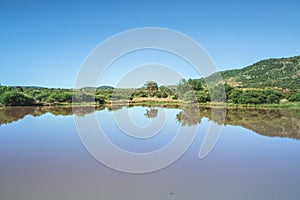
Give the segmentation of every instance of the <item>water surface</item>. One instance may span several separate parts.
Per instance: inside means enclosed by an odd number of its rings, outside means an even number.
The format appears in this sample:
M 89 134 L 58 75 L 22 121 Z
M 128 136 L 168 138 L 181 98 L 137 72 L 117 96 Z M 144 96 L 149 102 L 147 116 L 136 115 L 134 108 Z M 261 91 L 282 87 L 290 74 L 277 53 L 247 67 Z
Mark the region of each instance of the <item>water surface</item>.
M 155 172 L 144 174 L 131 174 L 119 172 L 111 169 L 98 162 L 86 149 L 81 142 L 76 130 L 73 117 L 87 117 L 93 113 L 93 108 L 78 108 L 73 115 L 72 108 L 53 107 L 51 108 L 41 107 L 0 108 L 0 199 L 9 200 L 72 199 L 135 200 L 156 200 L 179 199 L 185 200 L 214 199 L 256 199 L 267 200 L 280 199 L 299 200 L 300 192 L 298 188 L 300 184 L 300 111 L 295 109 L 291 110 L 277 109 L 228 109 L 225 122 L 211 117 L 211 109 L 187 107 L 182 109 L 176 108 L 144 107 L 137 107 L 97 108 L 96 115 L 99 122 L 111 141 L 121 148 L 137 153 L 153 151 L 162 147 L 173 138 L 180 127 L 198 127 L 196 138 L 191 146 L 185 154 L 171 166 Z M 128 111 L 130 118 L 140 127 L 145 127 L 153 120 L 158 119 L 164 113 L 166 120 L 164 127 L 160 133 L 148 139 L 137 139 L 126 134 L 116 126 L 113 115 L 124 110 Z M 199 150 L 210 123 L 225 124 L 222 134 L 212 152 L 204 159 L 200 160 L 198 156 Z

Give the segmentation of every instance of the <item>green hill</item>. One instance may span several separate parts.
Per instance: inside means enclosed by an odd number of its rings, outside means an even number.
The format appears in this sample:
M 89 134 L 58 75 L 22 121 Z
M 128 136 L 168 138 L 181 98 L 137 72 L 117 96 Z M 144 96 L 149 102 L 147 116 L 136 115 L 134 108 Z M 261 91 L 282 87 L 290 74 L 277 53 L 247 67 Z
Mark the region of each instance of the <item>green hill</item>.
M 300 89 L 300 56 L 296 56 L 294 57 L 286 58 L 268 59 L 260 61 L 254 64 L 244 68 L 240 69 L 222 71 L 221 74 L 225 82 L 236 87 L 247 88 L 257 88 L 274 87 L 286 89 Z M 214 74 L 204 79 L 209 82 L 215 82 L 216 78 L 216 74 Z

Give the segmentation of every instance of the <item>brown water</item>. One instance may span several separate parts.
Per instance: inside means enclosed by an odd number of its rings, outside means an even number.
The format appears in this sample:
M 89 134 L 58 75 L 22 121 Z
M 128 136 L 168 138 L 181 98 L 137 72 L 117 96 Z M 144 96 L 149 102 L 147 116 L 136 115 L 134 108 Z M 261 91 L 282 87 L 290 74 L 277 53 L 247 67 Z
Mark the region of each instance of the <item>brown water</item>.
M 176 130 L 180 127 L 198 127 L 197 135 L 191 146 L 180 159 L 168 167 L 151 173 L 141 174 L 130 174 L 117 171 L 110 168 L 97 161 L 84 147 L 75 128 L 74 117 L 84 118 L 89 116 L 94 112 L 94 108 L 77 108 L 73 113 L 72 108 L 52 107 L 53 108 L 38 107 L 0 108 L 0 200 L 11 200 L 70 199 L 136 200 L 155 200 L 180 199 L 184 200 L 213 199 L 273 199 L 300 200 L 300 192 L 298 188 L 300 183 L 300 110 L 292 109 L 288 110 L 280 109 L 226 109 L 226 122 L 211 117 L 211 109 L 186 107 L 182 109 L 176 108 L 140 107 L 98 108 L 96 112 L 97 119 L 112 141 L 121 148 L 136 152 L 145 152 L 152 151 L 163 146 L 174 137 Z M 128 111 L 131 119 L 141 126 L 145 125 L 155 119 L 160 117 L 162 111 L 166 113 L 167 118 L 164 132 L 148 140 L 142 140 L 132 139 L 115 126 L 112 115 L 123 110 Z M 205 159 L 198 159 L 198 152 L 210 123 L 225 125 L 216 146 Z

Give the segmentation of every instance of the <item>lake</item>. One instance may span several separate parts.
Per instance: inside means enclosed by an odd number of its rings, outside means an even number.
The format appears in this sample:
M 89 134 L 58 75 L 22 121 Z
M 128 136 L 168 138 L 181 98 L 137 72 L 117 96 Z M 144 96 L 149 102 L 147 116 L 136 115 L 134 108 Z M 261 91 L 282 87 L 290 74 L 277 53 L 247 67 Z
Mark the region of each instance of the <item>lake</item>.
M 212 200 L 231 200 L 238 199 L 273 200 L 277 199 L 300 200 L 300 109 L 280 109 L 218 108 L 214 109 L 201 107 L 197 108 L 190 106 L 179 108 L 174 107 L 140 106 L 128 107 L 116 106 L 114 107 L 85 108 L 53 107 L 22 107 L 0 108 L 0 199 L 7 200 L 54 200 L 73 200 L 92 199 L 115 200 L 197 200 L 201 199 Z M 117 160 L 100 162 L 99 157 L 114 158 L 114 151 L 105 146 L 105 142 L 99 139 L 89 138 L 94 129 L 84 124 L 84 120 L 95 118 L 105 137 L 119 148 L 135 155 L 139 154 L 148 155 L 147 152 L 157 152 L 176 139 L 179 129 L 184 135 L 174 143 L 175 147 L 164 156 L 159 156 L 152 158 L 160 160 L 147 163 L 133 163 L 121 157 Z M 204 158 L 199 159 L 199 152 L 208 136 L 207 132 L 211 127 L 222 128 L 220 134 L 212 138 L 211 149 Z M 148 167 L 157 167 L 158 170 L 133 173 L 121 172 L 133 170 L 142 170 Z M 164 164 L 165 160 L 172 157 L 171 153 L 180 154 L 172 163 Z M 181 155 L 178 149 L 191 142 Z M 86 132 L 82 131 L 79 126 L 86 127 Z M 161 161 L 161 167 L 155 165 Z M 109 162 L 114 165 L 111 169 Z M 127 124 L 132 121 L 132 126 Z

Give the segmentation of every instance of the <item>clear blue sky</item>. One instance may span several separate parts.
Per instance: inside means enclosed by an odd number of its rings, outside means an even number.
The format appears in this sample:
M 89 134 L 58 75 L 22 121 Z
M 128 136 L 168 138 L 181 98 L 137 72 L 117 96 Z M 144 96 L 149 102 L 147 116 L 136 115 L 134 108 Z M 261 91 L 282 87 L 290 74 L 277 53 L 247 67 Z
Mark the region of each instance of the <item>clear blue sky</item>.
M 34 85 L 52 87 L 64 87 L 71 88 L 81 64 L 93 48 L 101 42 L 111 36 L 125 30 L 143 27 L 162 27 L 177 30 L 192 37 L 206 49 L 220 70 L 244 67 L 262 59 L 274 57 L 285 57 L 300 55 L 300 2 L 295 0 L 275 1 L 218 1 L 212 0 L 200 1 L 153 0 L 85 1 L 64 1 L 0 0 L 0 84 L 5 85 Z M 116 71 L 112 73 L 111 82 L 106 84 L 112 84 Z

